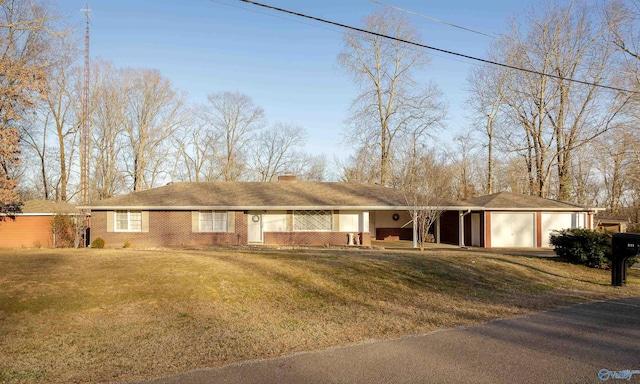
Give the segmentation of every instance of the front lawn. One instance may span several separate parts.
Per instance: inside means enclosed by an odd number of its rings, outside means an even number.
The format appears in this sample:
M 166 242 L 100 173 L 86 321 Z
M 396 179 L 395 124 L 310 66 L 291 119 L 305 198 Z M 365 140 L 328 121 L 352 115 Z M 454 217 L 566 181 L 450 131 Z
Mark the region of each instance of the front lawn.
M 0 250 L 0 383 L 119 381 L 144 378 L 249 359 L 273 357 L 294 352 L 407 335 L 517 315 L 573 303 L 638 295 L 640 280 L 638 271 L 630 271 L 626 288 L 610 287 L 610 273 L 551 260 L 455 250 L 416 251 L 352 250 L 216 250 L 212 251 L 136 250 Z

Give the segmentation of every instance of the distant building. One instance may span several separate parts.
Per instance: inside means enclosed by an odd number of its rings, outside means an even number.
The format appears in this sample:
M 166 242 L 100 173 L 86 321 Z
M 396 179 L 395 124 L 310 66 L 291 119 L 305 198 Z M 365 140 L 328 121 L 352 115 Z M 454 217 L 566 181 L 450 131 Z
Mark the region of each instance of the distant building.
M 6 217 L 4 221 L 0 221 L 0 248 L 50 248 L 54 246 L 54 237 L 52 225 L 52 220 L 56 214 L 63 214 L 76 216 L 79 213 L 74 206 L 65 202 L 57 202 L 46 200 L 30 200 L 25 202 L 22 208 L 22 213 L 16 215 L 14 220 Z

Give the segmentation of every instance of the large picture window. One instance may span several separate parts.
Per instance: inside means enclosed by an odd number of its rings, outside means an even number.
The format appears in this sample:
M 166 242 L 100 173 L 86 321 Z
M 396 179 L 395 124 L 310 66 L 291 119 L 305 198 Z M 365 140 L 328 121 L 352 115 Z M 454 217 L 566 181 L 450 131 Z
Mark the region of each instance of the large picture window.
M 199 218 L 199 228 L 200 232 L 227 232 L 227 211 L 200 211 Z
M 331 231 L 333 222 L 332 213 L 330 210 L 302 210 L 293 212 L 293 231 Z
M 142 211 L 115 211 L 115 230 L 122 232 L 142 232 Z

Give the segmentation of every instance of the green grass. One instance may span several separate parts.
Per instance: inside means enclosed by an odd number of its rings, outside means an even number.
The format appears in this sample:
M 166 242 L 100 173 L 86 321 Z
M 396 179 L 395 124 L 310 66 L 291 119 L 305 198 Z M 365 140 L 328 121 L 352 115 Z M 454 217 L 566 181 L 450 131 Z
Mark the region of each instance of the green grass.
M 431 331 L 440 328 L 471 324 L 495 318 L 512 316 L 579 302 L 637 295 L 640 280 L 637 271 L 630 272 L 626 288 L 609 287 L 610 273 L 551 260 L 455 250 L 426 251 L 340 250 L 189 251 L 89 250 L 0 250 L 0 358 L 0 383 L 83 382 L 129 380 L 230 363 L 241 360 L 270 357 L 302 351 Z

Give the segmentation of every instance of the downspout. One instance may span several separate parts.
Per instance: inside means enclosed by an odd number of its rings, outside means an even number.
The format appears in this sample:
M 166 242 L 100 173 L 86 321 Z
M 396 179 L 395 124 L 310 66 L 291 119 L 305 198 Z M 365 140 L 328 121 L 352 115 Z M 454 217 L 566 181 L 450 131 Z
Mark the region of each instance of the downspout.
M 461 248 L 465 248 L 464 237 L 464 217 L 470 213 L 471 213 L 471 209 L 469 209 L 465 212 L 463 211 L 459 211 L 459 245 Z

